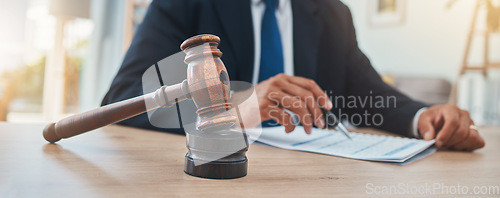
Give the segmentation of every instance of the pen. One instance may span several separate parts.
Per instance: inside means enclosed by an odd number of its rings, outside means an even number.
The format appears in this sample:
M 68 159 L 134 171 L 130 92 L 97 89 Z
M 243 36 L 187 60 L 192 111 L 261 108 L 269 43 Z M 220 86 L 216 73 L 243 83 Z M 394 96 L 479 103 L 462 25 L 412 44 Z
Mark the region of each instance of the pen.
M 334 129 L 343 133 L 348 139 L 352 140 L 352 139 L 349 133 L 345 127 L 337 118 L 332 112 L 328 110 L 322 109 L 323 114 L 325 117 L 325 122 L 326 120 L 325 127 L 327 129 Z

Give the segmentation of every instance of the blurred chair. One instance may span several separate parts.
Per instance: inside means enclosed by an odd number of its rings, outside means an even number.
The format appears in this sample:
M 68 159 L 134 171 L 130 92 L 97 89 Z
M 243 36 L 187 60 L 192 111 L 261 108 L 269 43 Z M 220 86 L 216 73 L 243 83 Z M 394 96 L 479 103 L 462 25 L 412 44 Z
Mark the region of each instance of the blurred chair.
M 387 75 L 383 75 L 383 80 L 388 84 L 394 87 L 401 92 L 405 94 L 415 100 L 423 102 L 429 104 L 446 104 L 449 102 L 450 96 L 452 89 L 451 83 L 446 80 L 438 78 L 418 77 L 404 77 Z

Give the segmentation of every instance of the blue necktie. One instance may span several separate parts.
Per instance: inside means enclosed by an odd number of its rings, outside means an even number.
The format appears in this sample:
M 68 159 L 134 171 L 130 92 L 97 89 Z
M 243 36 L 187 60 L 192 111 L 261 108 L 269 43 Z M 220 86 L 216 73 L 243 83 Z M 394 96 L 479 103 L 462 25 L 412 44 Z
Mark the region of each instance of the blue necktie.
M 266 80 L 271 77 L 284 72 L 284 68 L 283 53 L 280 33 L 275 13 L 279 0 L 264 0 L 266 7 L 263 17 L 262 21 L 261 38 L 261 54 L 259 76 L 258 82 Z
M 261 36 L 261 56 L 260 63 L 259 76 L 258 81 L 260 82 L 268 79 L 271 77 L 284 72 L 284 68 L 283 53 L 280 33 L 275 13 L 279 0 L 264 0 L 266 7 L 263 17 L 262 21 Z M 262 123 L 262 127 L 278 126 L 279 124 L 273 120 L 269 120 Z

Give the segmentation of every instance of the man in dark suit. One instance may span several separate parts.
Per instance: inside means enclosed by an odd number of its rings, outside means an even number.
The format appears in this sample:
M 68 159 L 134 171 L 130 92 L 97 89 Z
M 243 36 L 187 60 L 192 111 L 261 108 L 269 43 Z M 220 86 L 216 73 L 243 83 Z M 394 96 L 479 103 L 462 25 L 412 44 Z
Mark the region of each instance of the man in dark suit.
M 187 38 L 198 34 L 207 33 L 218 35 L 222 41 L 219 47 L 224 53 L 222 59 L 226 66 L 231 79 L 255 83 L 262 120 L 274 120 L 285 126 L 287 132 L 293 131 L 294 127 L 290 120 L 290 115 L 286 110 L 293 112 L 298 116 L 306 132 L 310 133 L 313 125 L 320 127 L 325 125 L 319 107 L 338 110 L 351 117 L 355 115 L 379 115 L 382 120 L 375 124 L 374 118 L 360 118 L 359 126 L 368 126 L 412 137 L 422 137 L 427 140 L 435 139 L 438 147 L 460 150 L 473 150 L 483 147 L 484 143 L 467 112 L 452 105 L 443 105 L 429 106 L 412 100 L 384 83 L 371 65 L 368 59 L 358 47 L 351 14 L 348 8 L 338 0 L 164 0 L 152 2 L 144 21 L 140 26 L 127 53 L 122 66 L 104 100 L 103 105 L 142 95 L 141 77 L 146 69 L 160 60 L 179 51 L 179 44 Z M 161 129 L 151 126 L 145 114 L 122 122 L 125 125 L 182 133 L 182 129 Z M 331 99 L 339 97 L 344 99 L 360 98 L 359 103 L 363 102 L 362 98 L 394 98 L 394 100 L 380 100 L 378 105 L 345 104 Z

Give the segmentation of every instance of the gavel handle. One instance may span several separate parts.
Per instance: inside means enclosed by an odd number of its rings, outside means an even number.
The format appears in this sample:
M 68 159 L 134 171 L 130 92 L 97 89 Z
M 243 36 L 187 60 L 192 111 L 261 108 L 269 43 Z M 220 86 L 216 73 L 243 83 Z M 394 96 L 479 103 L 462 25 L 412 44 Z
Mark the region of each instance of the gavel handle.
M 157 108 L 162 107 L 168 107 L 176 103 L 190 98 L 189 92 L 187 90 L 187 80 L 182 83 L 170 86 L 165 86 L 152 93 L 140 96 L 123 101 L 107 105 L 93 110 L 65 118 L 55 123 L 51 123 L 46 126 L 43 132 L 44 139 L 53 144 L 63 138 L 67 138 L 81 134 L 108 125 L 119 122 Z M 146 101 L 149 105 L 146 109 Z

